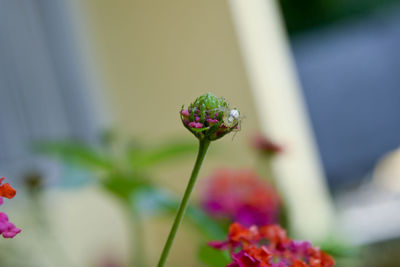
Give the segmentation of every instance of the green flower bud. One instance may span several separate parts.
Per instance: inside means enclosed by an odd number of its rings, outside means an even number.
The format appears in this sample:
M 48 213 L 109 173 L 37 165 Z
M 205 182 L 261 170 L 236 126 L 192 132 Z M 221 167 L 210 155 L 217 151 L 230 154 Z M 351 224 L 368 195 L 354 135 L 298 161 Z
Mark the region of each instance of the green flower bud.
M 206 139 L 211 141 L 216 140 L 233 131 L 239 130 L 240 126 L 240 113 L 238 109 L 230 109 L 228 102 L 223 98 L 218 98 L 211 93 L 207 93 L 199 97 L 185 109 L 183 105 L 180 112 L 182 121 L 185 127 L 197 137 L 201 140 Z

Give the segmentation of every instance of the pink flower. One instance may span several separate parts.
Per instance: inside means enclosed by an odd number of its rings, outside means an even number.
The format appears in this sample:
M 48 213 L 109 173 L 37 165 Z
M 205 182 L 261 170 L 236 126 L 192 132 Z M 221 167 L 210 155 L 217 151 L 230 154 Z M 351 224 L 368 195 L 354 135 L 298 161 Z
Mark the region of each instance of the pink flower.
M 5 238 L 12 238 L 16 235 L 21 232 L 21 229 L 17 228 L 13 223 L 9 222 L 8 216 L 5 213 L 1 212 L 0 213 L 0 234 Z
M 5 213 L 1 212 L 0 213 L 0 235 L 1 235 L 5 238 L 12 238 L 16 235 L 21 232 L 21 229 L 15 227 L 15 225 L 10 222 L 9 221 L 8 217 Z M 2 184 L 5 178 L 3 177 L 1 178 L 0 179 L 0 205 L 4 204 L 3 203 L 3 197 L 9 198 L 13 198 L 16 194 L 16 190 L 9 185 L 8 183 Z
M 277 192 L 274 187 L 259 177 L 251 170 L 244 169 L 238 170 L 221 169 L 214 172 L 206 182 L 200 202 L 203 208 L 208 214 L 217 219 L 226 219 L 238 222 L 246 226 L 255 225 L 263 225 L 275 223 L 278 221 L 279 210 L 281 202 Z

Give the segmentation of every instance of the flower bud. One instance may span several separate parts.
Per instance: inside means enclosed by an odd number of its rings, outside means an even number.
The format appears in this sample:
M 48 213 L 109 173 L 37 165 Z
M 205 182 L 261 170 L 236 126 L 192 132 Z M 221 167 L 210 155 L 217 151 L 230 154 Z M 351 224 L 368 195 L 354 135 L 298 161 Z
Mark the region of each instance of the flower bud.
M 185 127 L 197 137 L 201 140 L 205 139 L 211 141 L 216 140 L 233 131 L 239 130 L 240 126 L 240 112 L 237 108 L 230 109 L 229 105 L 224 98 L 218 98 L 211 93 L 207 93 L 199 97 L 185 109 L 183 105 L 180 113 L 182 121 Z

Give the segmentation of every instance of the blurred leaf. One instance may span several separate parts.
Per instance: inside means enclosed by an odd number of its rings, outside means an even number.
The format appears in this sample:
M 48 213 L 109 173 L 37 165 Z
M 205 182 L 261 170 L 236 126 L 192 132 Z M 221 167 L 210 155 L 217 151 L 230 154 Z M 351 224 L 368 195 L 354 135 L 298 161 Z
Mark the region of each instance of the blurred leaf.
M 192 205 L 188 207 L 186 215 L 198 228 L 203 234 L 207 236 L 208 239 L 213 240 L 224 240 L 226 237 L 227 232 L 223 229 L 223 227 L 210 217 L 202 210 L 199 208 L 195 206 Z
M 172 159 L 185 155 L 195 153 L 197 150 L 197 146 L 192 143 L 175 142 L 171 142 L 164 145 L 160 145 L 152 149 L 146 149 L 146 150 L 136 146 L 130 149 L 128 152 L 129 161 L 134 169 L 138 169 L 147 168 L 154 165 L 165 162 Z
M 133 197 L 132 195 L 131 201 L 135 202 L 134 205 L 138 206 L 141 214 L 152 214 L 156 213 L 165 212 L 172 213 L 176 211 L 179 204 L 178 202 L 171 193 L 165 190 L 160 188 L 150 187 L 146 187 L 137 192 Z
M 164 189 L 151 187 L 141 190 L 133 200 L 139 203 L 140 210 L 144 213 L 166 212 L 170 214 L 175 215 L 180 203 L 180 199 Z M 193 205 L 189 205 L 186 212 L 186 216 L 208 239 L 213 240 L 222 240 L 226 238 L 226 232 L 223 227 L 205 213 L 199 208 Z
M 292 230 L 290 226 L 291 226 L 290 224 L 288 206 L 285 200 L 286 199 L 283 199 L 279 212 L 279 222 L 280 226 L 284 228 L 289 236 L 293 235 L 292 234 Z M 282 198 L 283 198 L 283 194 L 280 194 Z
M 101 143 L 103 147 L 108 148 L 110 148 L 114 142 L 115 142 L 117 138 L 116 137 L 116 133 L 114 130 L 110 129 L 104 129 L 106 130 L 101 131 L 99 138 Z
M 225 251 L 220 251 L 213 248 L 207 245 L 204 245 L 200 247 L 198 255 L 201 262 L 211 267 L 220 267 L 225 266 L 230 263 L 229 257 Z
M 97 170 L 101 170 L 106 171 L 112 169 L 112 164 L 110 159 L 109 159 L 93 148 L 87 145 L 78 143 L 70 142 L 44 142 L 40 143 L 36 143 L 34 146 L 34 150 L 43 154 L 51 156 L 55 156 L 60 158 L 65 161 L 78 165 L 85 168 Z
M 144 179 L 144 177 L 140 177 L 136 175 L 133 175 L 129 177 L 125 177 L 121 175 L 113 174 L 103 179 L 102 183 L 105 188 L 110 192 L 118 196 L 123 199 L 128 200 L 132 197 L 132 194 L 134 194 L 138 191 L 147 187 L 151 186 L 149 182 Z
M 359 248 L 355 246 L 350 245 L 348 242 L 344 241 L 332 236 L 328 238 L 320 245 L 321 249 L 322 250 L 330 254 L 335 257 L 354 257 L 358 255 L 359 253 Z

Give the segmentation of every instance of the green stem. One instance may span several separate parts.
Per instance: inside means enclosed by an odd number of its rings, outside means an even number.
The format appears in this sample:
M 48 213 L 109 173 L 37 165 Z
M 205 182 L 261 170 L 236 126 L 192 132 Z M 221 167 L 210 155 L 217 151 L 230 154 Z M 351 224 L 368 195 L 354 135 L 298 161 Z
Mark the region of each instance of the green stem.
M 199 148 L 196 161 L 193 169 L 191 175 L 190 179 L 187 186 L 183 197 L 179 207 L 178 212 L 175 219 L 167 240 L 164 246 L 159 262 L 157 266 L 159 267 L 163 267 L 165 263 L 178 229 L 182 221 L 185 211 L 187 207 L 190 196 L 196 181 L 201 166 L 206 154 L 210 141 L 208 140 L 199 140 Z

